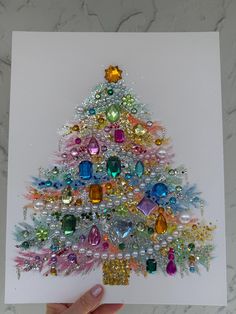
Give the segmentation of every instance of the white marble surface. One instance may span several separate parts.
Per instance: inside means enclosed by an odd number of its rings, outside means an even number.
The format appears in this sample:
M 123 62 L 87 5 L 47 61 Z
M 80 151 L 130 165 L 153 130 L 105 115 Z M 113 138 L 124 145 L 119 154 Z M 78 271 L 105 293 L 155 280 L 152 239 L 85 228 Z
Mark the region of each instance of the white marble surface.
M 11 59 L 11 30 L 40 31 L 147 31 L 151 32 L 166 31 L 220 31 L 221 44 L 223 107 L 225 166 L 226 206 L 228 293 L 228 307 L 167 306 L 126 306 L 122 313 L 137 313 L 141 314 L 152 313 L 178 314 L 183 313 L 193 314 L 202 313 L 236 313 L 236 227 L 236 164 L 235 160 L 236 148 L 236 0 L 124 0 L 15 0 L 0 0 L 0 221 L 1 225 L 0 232 L 0 255 L 1 267 L 0 278 L 1 286 L 0 313 L 15 314 L 37 314 L 45 312 L 43 305 L 27 305 L 7 306 L 3 305 L 4 287 L 5 209 L 6 205 L 7 163 L 7 149 L 10 81 Z M 193 294 L 198 292 L 193 289 Z

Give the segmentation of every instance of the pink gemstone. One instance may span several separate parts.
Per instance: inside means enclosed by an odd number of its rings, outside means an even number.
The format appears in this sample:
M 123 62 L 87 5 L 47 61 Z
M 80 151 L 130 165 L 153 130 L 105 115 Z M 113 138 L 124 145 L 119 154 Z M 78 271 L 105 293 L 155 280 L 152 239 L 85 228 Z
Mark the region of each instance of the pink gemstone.
M 104 242 L 102 245 L 104 250 L 107 250 L 109 246 L 109 243 L 108 242 Z
M 88 238 L 88 243 L 93 246 L 97 246 L 100 242 L 101 241 L 101 237 L 100 232 L 96 225 L 93 225 L 89 233 Z
M 91 137 L 91 138 L 88 144 L 87 148 L 90 155 L 94 155 L 98 154 L 100 149 L 99 146 L 98 142 L 95 137 Z
M 116 129 L 114 133 L 115 142 L 119 143 L 123 143 L 125 140 L 125 136 L 124 131 L 120 129 Z
M 72 148 L 70 151 L 71 155 L 74 157 L 78 156 L 78 150 L 76 148 Z
M 169 253 L 168 258 L 170 260 L 174 260 L 175 257 L 173 253 Z
M 169 251 L 169 253 L 174 253 L 174 249 L 172 248 L 170 248 Z
M 81 143 L 81 139 L 80 138 L 76 138 L 75 141 L 76 144 L 80 144 Z
M 169 275 L 173 275 L 175 274 L 177 270 L 176 265 L 173 260 L 170 260 L 167 265 L 166 270 L 166 271 Z

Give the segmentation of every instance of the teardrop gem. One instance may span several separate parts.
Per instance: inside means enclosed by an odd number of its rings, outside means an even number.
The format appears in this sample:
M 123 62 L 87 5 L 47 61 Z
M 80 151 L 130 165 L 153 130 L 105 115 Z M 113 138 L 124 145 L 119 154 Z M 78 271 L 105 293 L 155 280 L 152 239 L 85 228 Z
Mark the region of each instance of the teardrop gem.
M 98 142 L 95 137 L 91 137 L 90 141 L 89 142 L 87 147 L 88 151 L 89 154 L 91 155 L 95 155 L 99 153 L 100 149 Z
M 161 213 L 160 213 L 157 218 L 155 227 L 156 231 L 158 234 L 162 234 L 166 232 L 167 230 L 167 223 L 165 218 L 163 214 Z
M 175 260 L 170 260 L 167 265 L 166 270 L 166 272 L 170 275 L 174 275 L 176 273 L 177 269 L 176 265 L 174 261 Z
M 121 163 L 120 159 L 116 156 L 111 156 L 107 161 L 107 171 L 108 175 L 113 177 L 114 178 L 118 176 L 121 172 Z
M 66 187 L 62 192 L 61 199 L 63 204 L 69 205 L 72 202 L 73 198 L 72 191 L 70 186 Z
M 96 204 L 100 203 L 102 201 L 103 197 L 103 195 L 102 186 L 98 184 L 92 184 L 91 186 L 90 184 L 89 191 L 89 196 L 91 203 Z
M 106 116 L 108 120 L 109 121 L 113 123 L 114 122 L 118 121 L 120 117 L 120 110 L 118 105 L 114 104 L 112 105 L 108 108 L 106 112 Z
M 93 246 L 97 246 L 100 243 L 101 239 L 101 235 L 99 230 L 97 226 L 95 225 L 93 225 L 89 233 L 88 238 L 88 243 Z
M 135 172 L 138 177 L 141 178 L 144 173 L 144 165 L 142 161 L 140 160 L 136 163 L 135 168 Z

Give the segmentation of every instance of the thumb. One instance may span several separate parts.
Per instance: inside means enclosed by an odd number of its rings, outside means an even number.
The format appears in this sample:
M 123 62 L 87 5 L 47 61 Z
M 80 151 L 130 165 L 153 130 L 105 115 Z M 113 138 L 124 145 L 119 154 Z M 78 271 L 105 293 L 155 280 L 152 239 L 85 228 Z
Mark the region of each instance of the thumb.
M 65 313 L 68 314 L 85 314 L 89 313 L 95 309 L 100 303 L 104 293 L 104 288 L 100 285 L 96 285 L 88 291 L 77 300 Z

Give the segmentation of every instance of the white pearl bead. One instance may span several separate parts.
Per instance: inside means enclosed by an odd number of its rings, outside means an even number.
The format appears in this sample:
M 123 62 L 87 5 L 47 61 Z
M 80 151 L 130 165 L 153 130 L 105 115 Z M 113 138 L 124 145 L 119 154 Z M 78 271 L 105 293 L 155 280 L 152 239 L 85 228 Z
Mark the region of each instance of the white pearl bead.
M 177 237 L 179 233 L 177 230 L 172 233 L 174 237 Z
M 66 244 L 65 242 L 66 247 L 70 247 L 72 245 L 71 241 L 66 241 Z
M 168 236 L 166 240 L 167 240 L 167 242 L 171 243 L 173 241 L 173 237 L 172 236 Z
M 107 205 L 108 209 L 109 208 L 113 207 L 113 202 L 108 202 Z
M 152 178 L 148 177 L 144 179 L 146 180 L 145 181 L 146 183 L 150 183 L 151 179 Z
M 103 253 L 101 256 L 102 259 L 104 260 L 108 258 L 108 254 L 107 253 Z
M 139 193 L 140 191 L 140 189 L 139 188 L 135 188 L 134 191 L 134 193 Z
M 94 253 L 90 250 L 89 249 L 86 253 L 86 256 L 91 257 L 93 254 Z
M 139 257 L 138 256 L 138 252 L 134 251 L 133 253 L 132 251 L 132 256 L 135 258 Z
M 133 194 L 134 196 L 133 192 L 130 192 L 127 194 L 128 198 L 133 198 Z
M 120 204 L 120 200 L 115 200 L 114 203 L 115 205 L 119 205 Z
M 122 202 L 126 202 L 127 201 L 127 197 L 125 196 L 124 196 L 121 198 Z
M 162 247 L 166 247 L 167 246 L 167 242 L 166 241 L 162 241 L 161 245 Z
M 145 250 L 140 250 L 139 254 L 142 256 L 146 255 L 145 254 Z
M 123 254 L 122 253 L 118 253 L 117 256 L 118 259 L 122 259 L 123 258 Z
M 60 206 L 57 204 L 56 203 L 53 207 L 54 210 L 56 211 L 60 210 Z
M 159 244 L 155 244 L 154 247 L 155 250 L 159 250 L 160 249 L 160 245 Z
M 56 236 L 60 235 L 60 230 L 55 230 L 54 235 Z
M 51 224 L 50 227 L 51 230 L 53 230 L 57 227 L 56 226 L 55 224 Z
M 46 218 L 46 222 L 49 223 L 51 222 L 52 218 L 53 217 L 49 216 Z
M 42 200 L 35 200 L 33 203 L 33 205 L 34 209 L 38 210 L 42 210 L 45 206 L 45 202 Z
M 46 211 L 42 211 L 41 214 L 43 216 L 47 216 L 48 214 L 48 212 Z
M 81 213 L 83 210 L 83 208 L 81 207 L 77 207 L 76 210 L 77 213 Z
M 74 251 L 78 251 L 78 245 L 74 244 L 73 246 L 72 244 L 72 250 Z
M 70 207 L 69 210 L 70 213 L 74 213 L 75 212 L 75 208 L 74 207 Z
M 190 222 L 191 218 L 189 214 L 185 213 L 181 214 L 180 218 L 180 222 L 184 224 L 186 224 Z
M 140 189 L 144 189 L 146 187 L 145 183 L 141 183 L 140 185 Z
M 85 248 L 80 248 L 79 251 L 80 254 L 84 254 L 85 252 Z
M 178 225 L 177 229 L 180 231 L 183 230 L 183 225 Z
M 63 241 L 61 242 L 65 241 L 66 237 L 65 239 L 65 236 L 61 236 L 60 239 L 60 241 Z
M 110 260 L 114 260 L 115 258 L 115 254 L 110 254 L 109 257 Z
M 96 252 L 95 254 L 94 252 L 94 258 L 98 258 L 96 259 L 100 258 L 100 253 Z
M 131 256 L 129 253 L 126 253 L 125 256 L 124 256 L 126 260 L 129 260 Z
M 153 254 L 153 249 L 152 248 L 148 248 L 147 251 L 147 252 L 149 255 Z
M 52 210 L 53 206 L 53 203 L 47 203 L 46 206 L 47 211 L 48 210 Z

